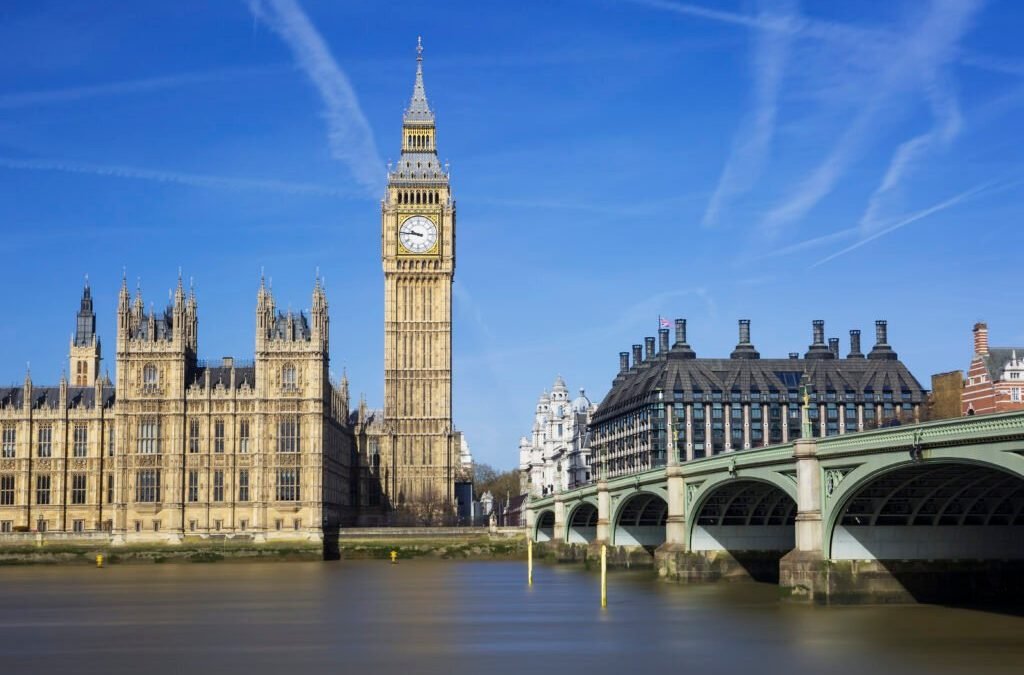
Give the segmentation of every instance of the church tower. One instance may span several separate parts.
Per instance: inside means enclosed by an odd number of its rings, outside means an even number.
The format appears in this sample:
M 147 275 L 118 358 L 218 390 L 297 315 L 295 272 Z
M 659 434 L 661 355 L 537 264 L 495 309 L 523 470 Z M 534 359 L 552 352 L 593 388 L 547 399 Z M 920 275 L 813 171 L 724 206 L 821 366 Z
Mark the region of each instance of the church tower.
M 447 167 L 440 164 L 437 153 L 435 119 L 427 101 L 423 80 L 422 43 L 417 45 L 417 66 L 412 98 L 403 118 L 401 156 L 397 166 L 389 167 L 387 191 L 382 204 L 382 258 L 385 281 L 385 416 L 388 438 L 382 441 L 380 477 L 383 491 L 392 506 L 421 504 L 437 508 L 451 503 L 453 484 L 451 341 L 452 287 L 455 265 L 455 202 L 451 194 Z
M 76 329 L 71 339 L 69 359 L 69 369 L 72 386 L 81 387 L 90 387 L 94 385 L 98 375 L 101 356 L 100 340 L 96 333 L 96 321 L 88 278 L 86 278 L 85 284 L 76 321 Z

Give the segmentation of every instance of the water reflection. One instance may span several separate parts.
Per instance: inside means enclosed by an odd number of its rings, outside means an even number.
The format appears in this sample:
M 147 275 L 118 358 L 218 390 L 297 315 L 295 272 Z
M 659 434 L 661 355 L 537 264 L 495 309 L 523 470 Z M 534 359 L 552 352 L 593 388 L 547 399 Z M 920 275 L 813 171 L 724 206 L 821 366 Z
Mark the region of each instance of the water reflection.
M 679 586 L 657 583 L 647 574 L 612 574 L 608 610 L 600 610 L 597 577 L 572 567 L 537 567 L 534 587 L 526 587 L 524 564 L 410 561 L 394 566 L 379 561 L 318 563 L 113 566 L 106 568 L 0 568 L 0 663 L 5 673 L 66 671 L 80 673 L 152 672 L 298 673 L 315 672 L 515 673 L 549 671 L 631 674 L 639 669 L 661 668 L 704 673 L 861 673 L 868 669 L 909 673 L 1020 673 L 1024 668 L 1024 618 L 940 607 L 810 608 L 778 604 L 774 587 L 766 585 Z

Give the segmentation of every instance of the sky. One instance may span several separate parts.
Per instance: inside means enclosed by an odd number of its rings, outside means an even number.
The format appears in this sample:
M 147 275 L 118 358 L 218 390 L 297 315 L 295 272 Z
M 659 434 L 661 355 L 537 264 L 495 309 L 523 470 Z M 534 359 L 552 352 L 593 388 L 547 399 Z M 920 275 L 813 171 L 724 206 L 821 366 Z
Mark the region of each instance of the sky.
M 972 351 L 971 326 L 987 320 L 993 345 L 1024 345 L 1021 281 L 1024 190 L 1024 5 L 1010 0 L 861 3 L 639 0 L 407 1 L 223 0 L 164 3 L 9 1 L 0 5 L 0 246 L 5 276 L 0 292 L 0 381 L 21 382 L 28 364 L 37 384 L 60 379 L 85 275 L 92 286 L 106 366 L 113 370 L 117 292 L 123 273 L 159 308 L 181 269 L 198 294 L 200 358 L 252 358 L 257 286 L 264 269 L 280 309 L 307 309 L 317 271 L 325 278 L 331 317 L 331 371 L 378 408 L 383 400 L 383 280 L 380 257 L 380 206 L 387 162 L 399 156 L 402 113 L 412 92 L 417 36 L 423 37 L 426 92 L 437 119 L 440 156 L 449 161 L 457 210 L 458 259 L 454 285 L 454 416 L 478 460 L 505 469 L 518 464 L 518 437 L 530 433 L 536 399 L 560 375 L 598 403 L 616 374 L 619 353 L 656 332 L 659 316 L 688 318 L 689 339 L 699 356 L 726 357 L 737 341 L 737 319 L 751 319 L 753 342 L 765 358 L 807 349 L 814 318 L 846 348 L 848 329 L 861 328 L 870 347 L 875 319 L 888 319 L 890 344 L 926 388 L 933 373 L 967 368 Z

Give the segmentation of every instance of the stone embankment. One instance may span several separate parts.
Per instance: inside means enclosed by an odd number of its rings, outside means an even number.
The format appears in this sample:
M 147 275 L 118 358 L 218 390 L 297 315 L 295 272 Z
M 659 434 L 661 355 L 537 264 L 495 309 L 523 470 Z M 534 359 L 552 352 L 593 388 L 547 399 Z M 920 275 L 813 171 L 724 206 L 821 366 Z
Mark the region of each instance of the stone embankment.
M 253 537 L 227 536 L 186 536 L 179 542 L 158 541 L 141 543 L 117 544 L 111 537 L 91 535 L 78 537 L 53 534 L 0 536 L 0 565 L 53 564 L 96 564 L 97 556 L 103 555 L 104 564 L 189 562 L 204 563 L 227 561 L 311 561 L 329 559 L 388 559 L 394 550 L 400 560 L 415 558 L 493 560 L 523 559 L 526 555 L 526 531 L 510 528 L 491 530 L 484 528 L 355 528 L 342 530 L 325 543 L 317 540 L 257 541 Z

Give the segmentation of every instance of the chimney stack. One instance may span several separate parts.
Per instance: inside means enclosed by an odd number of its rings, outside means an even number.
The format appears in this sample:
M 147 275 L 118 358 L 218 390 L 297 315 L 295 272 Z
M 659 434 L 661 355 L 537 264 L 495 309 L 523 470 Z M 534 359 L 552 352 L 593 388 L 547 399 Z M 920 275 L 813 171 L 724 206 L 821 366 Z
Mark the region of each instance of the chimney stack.
M 639 367 L 643 360 L 643 346 L 639 344 L 632 345 L 633 359 L 633 368 L 635 369 Z
M 897 359 L 897 355 L 892 349 L 887 340 L 887 323 L 884 319 L 875 321 L 876 329 L 876 343 L 869 354 L 867 358 L 878 360 L 893 360 Z
M 824 334 L 824 320 L 819 320 L 812 321 L 812 343 L 805 354 L 805 358 L 810 359 L 828 359 L 835 357 L 825 341 Z
M 620 374 L 625 374 L 629 369 L 629 352 L 619 352 L 619 366 Z
M 655 337 L 645 337 L 644 341 L 645 345 L 646 355 L 645 361 L 650 360 L 654 357 L 655 343 Z
M 666 354 L 669 349 L 669 329 L 665 328 L 661 328 L 658 332 L 659 342 L 659 354 Z
M 739 319 L 739 344 L 750 344 L 750 319 Z
M 797 352 L 789 352 L 788 357 L 792 360 L 798 360 L 799 358 L 799 353 Z
M 681 346 L 686 344 L 686 319 L 675 319 L 675 344 Z
M 829 350 L 830 350 L 836 359 L 840 358 L 839 349 L 839 338 L 830 338 L 828 341 Z
M 854 329 L 849 331 L 850 337 L 850 352 L 847 358 L 863 358 L 864 356 L 861 350 L 861 344 L 860 340 L 861 330 Z
M 974 351 L 977 356 L 987 356 L 989 353 L 989 348 L 987 324 L 983 322 L 978 322 L 973 326 L 974 346 Z
M 824 336 L 824 320 L 815 320 L 812 322 L 813 330 L 813 336 L 812 345 L 825 345 Z
M 738 321 L 739 329 L 739 342 L 729 358 L 739 358 L 756 359 L 760 357 L 759 354 L 751 343 L 750 338 L 750 319 L 741 319 Z

